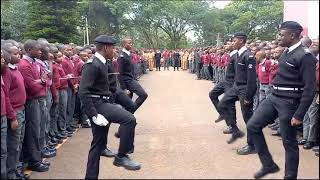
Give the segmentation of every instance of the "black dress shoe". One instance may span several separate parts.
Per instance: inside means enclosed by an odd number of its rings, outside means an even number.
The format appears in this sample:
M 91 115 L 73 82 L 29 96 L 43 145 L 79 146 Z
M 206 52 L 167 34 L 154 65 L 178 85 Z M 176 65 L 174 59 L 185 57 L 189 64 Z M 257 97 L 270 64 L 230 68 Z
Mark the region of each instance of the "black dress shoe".
M 71 127 L 67 128 L 67 133 L 72 132 L 72 133 L 75 132 L 75 129 Z
M 270 128 L 278 124 L 279 123 L 275 122 L 273 123 L 268 125 L 269 129 Z
M 298 145 L 303 145 L 308 141 L 305 139 L 301 139 L 298 141 Z
M 232 134 L 233 130 L 232 127 L 228 126 L 227 129 L 223 130 L 223 133 L 226 134 Z
M 36 172 L 45 172 L 49 170 L 49 166 L 45 165 L 40 162 L 38 163 L 37 164 L 32 166 L 28 166 L 28 170 L 29 169 Z
M 66 139 L 67 137 L 67 135 L 61 134 L 57 134 L 56 137 L 58 139 L 63 140 L 61 139 Z
M 226 142 L 229 144 L 230 144 L 234 142 L 239 138 L 242 138 L 245 134 L 239 130 L 235 131 L 237 132 L 233 132 L 231 138 Z
M 55 157 L 56 156 L 56 152 L 48 151 L 49 150 L 45 151 L 42 151 L 41 154 L 42 158 L 48 158 Z
M 271 129 L 276 131 L 279 127 L 279 125 L 277 125 L 270 128 Z
M 84 128 L 91 128 L 91 126 L 87 124 L 82 124 L 81 127 Z
M 246 155 L 258 153 L 255 151 L 255 148 L 251 146 L 247 145 L 237 150 L 237 154 L 240 155 Z
M 275 173 L 279 171 L 281 169 L 277 166 L 279 165 L 274 164 L 270 167 L 264 167 L 254 174 L 254 178 L 257 179 L 259 179 L 263 177 L 268 174 L 273 173 Z
M 319 152 L 319 146 L 314 146 L 312 149 L 312 151 L 317 152 Z
M 270 135 L 275 136 L 281 137 L 281 133 L 280 133 L 278 130 Z
M 56 142 L 48 141 L 48 146 L 55 146 L 59 143 Z
M 218 119 L 215 120 L 215 123 L 217 123 L 223 120 L 224 120 L 222 116 L 219 116 Z
M 117 132 L 113 135 L 117 138 L 120 138 L 120 136 L 119 132 Z
M 62 139 L 58 139 L 54 137 L 52 139 L 51 137 L 51 142 L 60 144 L 64 141 Z
M 42 162 L 41 163 L 47 166 L 50 166 L 50 162 L 46 161 L 47 160 L 42 160 Z
M 314 148 L 314 142 L 308 141 L 304 144 L 303 148 L 306 149 L 312 149 L 313 146 Z
M 110 157 L 115 157 L 116 155 L 116 153 L 112 152 L 110 149 L 106 148 L 106 149 L 102 151 L 101 156 Z
M 140 164 L 133 161 L 127 156 L 125 156 L 121 158 L 119 158 L 116 154 L 115 159 L 113 163 L 114 165 L 119 167 L 121 166 L 125 168 L 125 169 L 132 170 L 137 170 L 141 169 L 141 165 Z
M 315 156 L 319 157 L 319 152 L 315 152 Z

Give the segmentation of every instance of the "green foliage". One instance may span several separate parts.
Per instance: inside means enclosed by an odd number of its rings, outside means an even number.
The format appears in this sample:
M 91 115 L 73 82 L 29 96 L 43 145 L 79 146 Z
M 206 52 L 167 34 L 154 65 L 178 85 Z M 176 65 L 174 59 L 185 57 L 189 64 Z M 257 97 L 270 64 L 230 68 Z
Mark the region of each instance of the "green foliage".
M 13 39 L 19 41 L 23 40 L 23 36 L 22 36 L 26 29 L 25 28 L 27 24 L 28 20 L 28 13 L 29 15 L 28 9 L 26 9 L 28 2 L 24 0 L 17 0 L 13 1 L 1 1 L 1 39 Z
M 135 47 L 158 48 L 182 48 L 194 46 L 202 46 L 215 45 L 218 40 L 218 33 L 220 41 L 237 31 L 245 31 L 249 36 L 249 38 L 258 38 L 264 40 L 274 38 L 277 31 L 276 27 L 282 22 L 283 10 L 283 1 L 273 0 L 268 1 L 254 0 L 250 1 L 244 0 L 234 0 L 225 9 L 218 9 L 210 6 L 213 2 L 206 1 L 202 0 L 198 1 L 160 0 L 136 0 L 132 1 L 118 0 L 58 0 L 42 1 L 8 0 L 6 1 L 1 1 L 1 38 L 6 39 L 11 38 L 20 41 L 30 38 L 34 39 L 41 38 L 45 38 L 52 42 L 66 43 L 71 42 L 82 44 L 85 30 L 85 20 L 87 17 L 89 30 L 90 43 L 93 43 L 94 38 L 101 34 L 113 35 L 120 40 L 121 38 L 129 36 L 134 40 Z M 197 42 L 192 42 L 186 38 L 186 33 L 193 30 L 198 38 Z
M 46 38 L 50 42 L 68 43 L 71 42 L 79 43 L 81 39 L 79 36 L 79 31 L 76 29 L 80 22 L 79 19 L 79 14 L 77 11 L 77 1 L 71 0 L 67 1 L 55 0 L 49 1 L 30 1 L 28 7 L 30 11 L 30 20 L 26 27 L 27 31 L 24 35 L 24 39 L 31 39 Z

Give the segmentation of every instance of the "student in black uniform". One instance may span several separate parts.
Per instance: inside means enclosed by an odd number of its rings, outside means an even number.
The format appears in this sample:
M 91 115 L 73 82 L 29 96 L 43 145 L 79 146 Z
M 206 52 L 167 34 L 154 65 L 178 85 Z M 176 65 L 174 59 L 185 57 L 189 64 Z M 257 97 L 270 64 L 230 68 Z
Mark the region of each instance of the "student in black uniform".
M 134 92 L 138 97 L 135 102 L 136 111 L 143 103 L 147 99 L 148 95 L 138 82 L 134 79 L 133 72 L 133 65 L 131 59 L 131 55 L 130 51 L 132 48 L 132 40 L 128 38 L 127 38 L 123 40 L 122 44 L 123 48 L 120 53 L 118 60 L 119 66 L 119 75 L 120 87 L 132 98 Z
M 112 59 L 114 51 L 114 47 L 115 41 L 113 37 L 102 35 L 95 39 L 97 51 L 92 59 L 87 61 L 87 63 L 83 66 L 82 77 L 80 84 L 79 93 L 80 100 L 83 102 L 85 112 L 90 120 L 93 137 L 88 157 L 86 175 L 85 179 L 97 179 L 99 174 L 100 156 L 105 147 L 107 138 L 106 127 L 109 122 L 120 124 L 120 142 L 118 152 L 113 163 L 115 166 L 122 166 L 130 170 L 138 170 L 141 168 L 141 164 L 136 163 L 129 158 L 127 154 L 133 151 L 134 133 L 134 129 L 136 125 L 136 118 L 129 112 L 120 107 L 117 106 L 110 103 L 110 97 L 111 93 L 109 88 L 110 84 L 108 76 L 109 71 L 106 59 Z
M 235 68 L 235 63 L 237 56 L 237 50 L 235 50 L 230 53 L 230 61 L 228 65 L 226 70 L 226 74 L 224 80 L 220 82 L 210 91 L 209 96 L 211 101 L 219 114 L 219 116 L 217 120 L 215 120 L 216 123 L 221 121 L 224 119 L 221 115 L 221 112 L 219 108 L 218 107 L 219 101 L 218 97 L 224 93 L 233 86 L 234 82 Z M 231 116 L 236 122 L 236 113 L 235 102 L 230 109 L 231 110 L 230 115 L 233 115 Z M 225 134 L 230 134 L 232 133 L 232 129 L 228 121 L 226 121 L 228 128 L 222 132 Z
M 296 126 L 301 124 L 304 116 L 312 102 L 316 91 L 316 58 L 308 51 L 303 48 L 299 39 L 300 34 L 303 29 L 301 25 L 293 21 L 286 21 L 281 24 L 279 30 L 279 38 L 278 38 L 280 46 L 287 47 L 289 48 L 283 53 L 279 59 L 279 68 L 272 84 L 271 94 L 260 104 L 247 125 L 248 132 L 252 138 L 262 164 L 262 168 L 254 174 L 254 178 L 261 178 L 267 174 L 279 171 L 279 167 L 275 164 L 269 151 L 262 130 L 267 125 L 272 123 L 275 119 L 279 117 L 282 140 L 285 151 L 285 174 L 284 179 L 296 179 L 298 170 L 299 160 L 299 150 L 296 135 Z
M 239 130 L 236 124 L 235 118 L 232 117 L 232 112 L 231 108 L 238 99 L 240 101 L 241 109 L 244 121 L 245 121 L 246 125 L 253 113 L 253 98 L 256 91 L 256 67 L 255 69 L 256 62 L 254 57 L 245 45 L 247 37 L 245 34 L 240 32 L 241 33 L 235 33 L 233 39 L 233 44 L 234 48 L 238 50 L 238 57 L 235 64 L 235 81 L 234 86 L 227 91 L 218 106 L 221 111 L 221 115 L 227 120 L 232 128 L 232 134 L 231 138 L 227 142 L 229 144 L 244 136 L 244 133 Z M 252 141 L 249 135 L 247 135 L 247 145 L 242 148 L 238 149 L 237 152 L 240 155 L 245 155 L 255 153 L 255 149 Z

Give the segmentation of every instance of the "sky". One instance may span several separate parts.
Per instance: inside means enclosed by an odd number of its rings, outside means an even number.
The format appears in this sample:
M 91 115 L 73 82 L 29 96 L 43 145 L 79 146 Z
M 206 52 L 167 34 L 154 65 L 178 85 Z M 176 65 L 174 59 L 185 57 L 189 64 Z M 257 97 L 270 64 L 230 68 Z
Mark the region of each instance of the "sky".
M 232 1 L 225 1 L 221 0 L 223 1 L 219 0 L 221 1 L 217 1 L 210 3 L 211 5 L 217 8 L 222 9 L 230 3 Z M 194 31 L 191 31 L 186 33 L 187 38 L 193 40 L 191 41 L 195 41 L 197 38 L 196 36 L 195 38 Z

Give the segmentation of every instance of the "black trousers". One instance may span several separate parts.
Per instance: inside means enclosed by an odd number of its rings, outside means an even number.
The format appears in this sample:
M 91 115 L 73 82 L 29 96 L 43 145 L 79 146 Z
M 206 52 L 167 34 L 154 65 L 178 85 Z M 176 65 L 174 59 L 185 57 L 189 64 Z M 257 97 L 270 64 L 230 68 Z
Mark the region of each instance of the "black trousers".
M 156 70 L 159 71 L 160 71 L 161 64 L 160 60 L 156 60 Z
M 219 98 L 218 97 L 224 93 L 233 86 L 233 82 L 225 81 L 221 81 L 223 82 L 220 82 L 216 85 L 214 87 L 209 93 L 209 97 L 215 108 L 221 117 L 222 115 L 221 111 L 218 106 L 219 102 Z M 232 121 L 236 121 L 236 112 L 235 103 L 230 106 L 230 118 L 231 116 L 234 120 Z M 229 121 L 225 120 L 226 123 L 229 127 L 230 125 Z
M 136 110 L 134 102 L 132 100 L 123 90 L 119 89 L 118 89 L 115 94 L 113 102 L 120 105 L 126 110 L 133 114 L 134 114 L 135 110 Z M 109 128 L 111 124 L 110 122 L 107 126 L 106 133 L 108 137 Z M 107 141 L 106 139 L 106 144 L 104 149 L 108 148 L 107 147 Z M 119 126 L 118 132 L 120 133 L 120 128 Z M 135 130 L 134 128 L 133 134 L 135 134 Z
M 118 152 L 121 154 L 126 154 L 133 148 L 134 136 L 134 131 L 136 124 L 136 120 L 134 116 L 129 112 L 122 108 L 116 105 L 104 102 L 100 99 L 94 99 L 94 105 L 98 113 L 102 115 L 111 123 L 115 123 L 120 124 L 120 142 Z M 99 172 L 100 158 L 101 153 L 105 148 L 106 143 L 107 139 L 107 135 L 106 131 L 108 127 L 106 126 L 97 126 L 90 118 L 91 124 L 91 128 L 93 136 L 89 153 L 88 158 L 86 173 L 86 179 L 98 179 Z
M 275 118 L 279 118 L 281 133 L 283 144 L 285 151 L 285 178 L 297 178 L 298 167 L 299 163 L 299 150 L 297 141 L 296 136 L 296 128 L 291 125 L 291 120 L 293 116 L 299 105 L 299 100 L 280 97 L 270 94 L 258 107 L 250 120 L 247 125 L 248 132 L 252 138 L 254 144 L 259 156 L 261 162 L 264 167 L 268 167 L 272 166 L 274 162 L 270 153 L 268 149 L 262 129 L 269 124 L 274 122 Z
M 240 86 L 232 85 L 234 86 L 227 91 L 226 92 L 224 96 L 219 103 L 218 107 L 221 111 L 221 115 L 226 119 L 232 128 L 237 128 L 236 121 L 236 120 L 232 115 L 232 108 L 231 108 L 235 103 L 236 101 L 240 100 L 240 104 L 243 118 L 246 124 L 247 124 L 249 120 L 253 114 L 253 99 L 249 100 L 252 103 L 248 104 L 244 104 L 246 90 L 246 86 Z M 254 145 L 251 138 L 249 134 L 247 134 L 247 142 L 250 146 L 254 147 Z
M 138 97 L 134 103 L 135 103 L 135 107 L 136 107 L 135 111 L 143 104 L 146 99 L 147 99 L 148 95 L 139 83 L 135 80 L 131 80 L 126 82 L 125 81 L 127 88 L 131 93 L 130 97 L 132 98 L 133 94 L 133 93 L 137 95 Z

